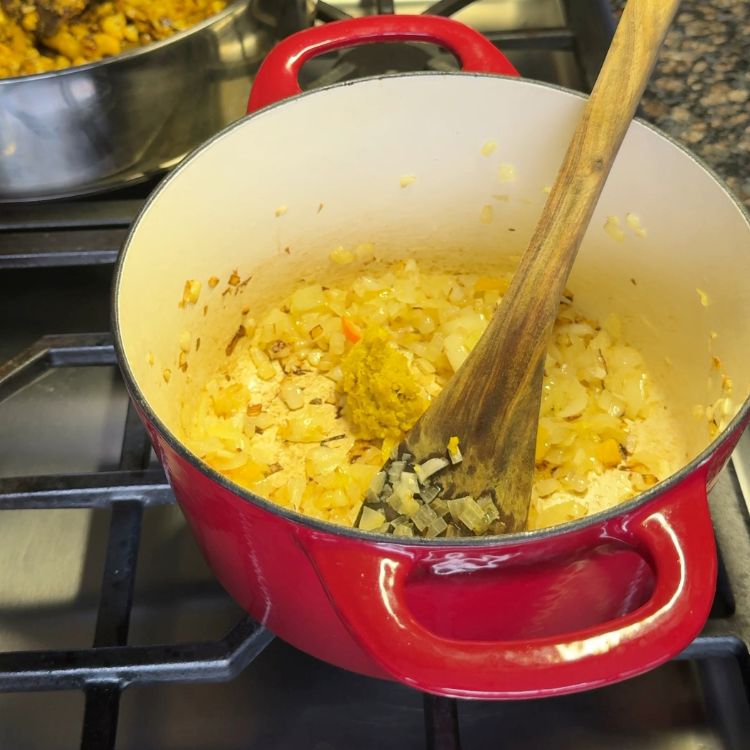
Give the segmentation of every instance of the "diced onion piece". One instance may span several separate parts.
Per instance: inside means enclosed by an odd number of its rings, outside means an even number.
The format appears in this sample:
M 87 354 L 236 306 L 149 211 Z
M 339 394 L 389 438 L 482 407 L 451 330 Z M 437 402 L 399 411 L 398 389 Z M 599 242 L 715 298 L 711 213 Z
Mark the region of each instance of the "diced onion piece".
M 429 524 L 424 533 L 425 537 L 429 539 L 434 538 L 438 536 L 447 530 L 448 525 L 441 517 L 435 517 Z
M 481 149 L 481 155 L 486 157 L 492 154 L 495 150 L 497 146 L 496 141 L 492 140 L 487 140 L 483 145 Z
M 641 225 L 639 217 L 636 215 L 631 213 L 627 213 L 625 218 L 628 225 L 634 232 L 637 235 L 641 237 L 646 237 L 646 231 Z
M 420 492 L 420 496 L 422 500 L 426 503 L 430 503 L 437 498 L 441 491 L 440 485 L 426 485 L 421 488 Z
M 292 294 L 290 302 L 290 308 L 293 313 L 302 313 L 320 309 L 325 306 L 325 298 L 323 288 L 319 285 L 309 285 L 298 289 Z
M 233 383 L 222 389 L 212 397 L 214 410 L 220 417 L 228 417 L 246 408 L 250 395 L 248 389 L 242 383 Z
M 426 480 L 448 466 L 450 463 L 447 459 L 440 457 L 434 457 L 420 464 L 415 465 L 414 471 L 420 483 L 424 484 Z
M 386 519 L 384 514 L 378 511 L 365 506 L 362 509 L 362 514 L 359 523 L 359 528 L 368 531 L 372 531 L 383 525 Z
M 413 516 L 421 507 L 418 501 L 414 498 L 413 494 L 404 488 L 395 487 L 393 493 L 388 499 L 388 504 L 398 513 L 408 516 Z
M 422 505 L 416 513 L 410 518 L 416 527 L 420 532 L 424 532 L 431 523 L 435 521 L 438 517 L 432 509 L 428 506 Z
M 279 392 L 280 396 L 288 408 L 293 411 L 300 409 L 304 406 L 305 403 L 303 390 L 298 386 L 289 382 L 283 382 Z
M 190 351 L 191 345 L 191 335 L 189 331 L 185 330 L 180 334 L 179 345 L 181 350 L 186 353 Z
M 476 534 L 483 534 L 487 529 L 490 522 L 487 515 L 474 499 L 469 496 L 464 498 L 463 506 L 459 515 L 459 520 L 468 528 Z
M 588 403 L 588 394 L 587 389 L 576 379 L 570 378 L 561 383 L 566 404 L 563 408 L 558 411 L 558 417 L 566 419 L 580 415 L 585 409 Z
M 441 518 L 445 516 L 449 513 L 449 507 L 447 502 L 441 498 L 437 498 L 432 502 L 430 506 L 435 513 Z
M 487 496 L 482 496 L 477 500 L 477 504 L 484 513 L 489 522 L 490 522 L 499 518 L 499 512 L 491 497 Z
M 342 245 L 332 251 L 329 256 L 332 261 L 340 265 L 345 265 L 354 261 L 355 257 L 354 253 L 345 249 Z
M 274 378 L 276 374 L 276 370 L 267 356 L 263 351 L 256 347 L 252 347 L 250 350 L 250 357 L 253 363 L 256 367 L 257 373 L 260 378 L 264 380 L 270 380 Z
M 395 461 L 394 459 L 387 469 L 388 477 L 393 483 L 397 483 L 400 477 L 406 466 L 405 462 L 401 461 Z
M 410 526 L 402 524 L 398 526 L 394 526 L 393 531 L 393 536 L 413 537 L 414 533 Z
M 625 238 L 625 234 L 621 227 L 619 219 L 617 216 L 613 215 L 612 216 L 608 216 L 605 222 L 604 227 L 605 232 L 613 239 L 619 241 L 623 241 Z
M 454 372 L 458 370 L 468 356 L 469 352 L 464 343 L 463 337 L 458 334 L 452 334 L 445 337 L 443 345 L 443 349 Z
M 399 487 L 402 487 L 413 494 L 419 493 L 419 486 L 416 474 L 411 472 L 403 471 L 399 478 Z
M 385 471 L 379 471 L 373 478 L 370 485 L 369 490 L 377 496 L 381 494 L 385 485 L 386 475 Z
M 194 279 L 190 279 L 185 282 L 182 299 L 183 306 L 186 304 L 195 304 L 199 298 L 201 287 L 201 282 Z
M 448 508 L 451 515 L 455 521 L 459 521 L 467 497 L 462 497 L 451 499 L 447 501 Z
M 324 438 L 326 431 L 325 426 L 316 421 L 313 417 L 302 415 L 288 419 L 279 427 L 279 436 L 283 439 L 295 443 L 307 443 L 318 442 Z

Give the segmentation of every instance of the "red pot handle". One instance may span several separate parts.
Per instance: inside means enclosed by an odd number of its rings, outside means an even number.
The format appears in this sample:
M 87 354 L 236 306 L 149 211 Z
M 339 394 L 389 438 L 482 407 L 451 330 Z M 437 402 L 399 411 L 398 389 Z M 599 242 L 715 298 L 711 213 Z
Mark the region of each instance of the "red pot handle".
M 390 675 L 421 690 L 447 696 L 498 699 L 542 697 L 596 687 L 635 675 L 662 663 L 684 647 L 699 633 L 707 618 L 715 594 L 716 566 L 715 545 L 703 475 L 689 478 L 679 487 L 665 493 L 663 499 L 616 521 L 601 541 L 614 538 L 640 550 L 653 564 L 656 585 L 649 601 L 633 612 L 585 630 L 526 641 L 461 641 L 438 636 L 416 620 L 406 603 L 405 589 L 416 564 L 409 550 L 396 545 L 376 547 L 339 538 L 335 543 L 321 536 L 302 541 L 342 619 L 361 647 Z
M 464 71 L 494 73 L 519 77 L 518 72 L 503 54 L 485 37 L 462 23 L 446 18 L 424 15 L 378 15 L 328 23 L 298 32 L 279 42 L 265 58 L 255 78 L 247 109 L 249 113 L 285 98 L 301 93 L 298 81 L 299 72 L 306 61 L 325 52 L 365 43 L 418 41 L 439 44 L 456 55 Z

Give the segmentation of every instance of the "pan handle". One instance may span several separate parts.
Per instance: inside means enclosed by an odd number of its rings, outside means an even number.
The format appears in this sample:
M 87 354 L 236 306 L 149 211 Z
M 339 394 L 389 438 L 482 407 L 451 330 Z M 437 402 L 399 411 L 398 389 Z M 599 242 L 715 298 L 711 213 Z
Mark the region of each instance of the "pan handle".
M 457 56 L 463 71 L 493 73 L 519 77 L 518 72 L 503 54 L 485 37 L 462 23 L 446 18 L 424 15 L 377 15 L 328 23 L 298 32 L 279 42 L 266 57 L 257 73 L 249 99 L 247 111 L 252 112 L 280 100 L 302 93 L 298 81 L 299 72 L 306 61 L 325 52 L 361 44 L 377 42 L 429 42 L 441 45 Z
M 406 590 L 409 580 L 419 567 L 414 549 L 399 545 L 368 544 L 359 539 L 338 538 L 334 544 L 323 535 L 301 539 L 338 614 L 357 642 L 389 676 L 421 690 L 447 696 L 489 699 L 529 698 L 556 695 L 597 687 L 643 672 L 660 664 L 685 647 L 699 633 L 709 613 L 715 591 L 716 569 L 715 544 L 707 500 L 705 471 L 698 471 L 644 506 L 614 518 L 603 528 L 601 542 L 616 539 L 640 551 L 653 567 L 656 585 L 648 602 L 628 614 L 582 630 L 535 639 L 491 642 L 445 638 L 427 629 L 408 608 Z M 554 537 L 548 537 L 539 543 L 554 545 Z

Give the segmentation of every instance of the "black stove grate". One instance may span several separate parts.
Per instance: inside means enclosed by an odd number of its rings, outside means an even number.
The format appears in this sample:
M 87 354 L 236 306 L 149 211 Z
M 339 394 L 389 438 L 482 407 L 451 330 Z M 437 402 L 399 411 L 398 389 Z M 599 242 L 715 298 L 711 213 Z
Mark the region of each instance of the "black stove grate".
M 151 445 L 131 403 L 128 408 L 118 471 L 84 475 L 0 479 L 0 509 L 83 508 L 112 507 L 106 558 L 101 584 L 94 641 L 91 649 L 0 653 L 0 692 L 84 689 L 86 698 L 81 746 L 84 750 L 114 748 L 120 696 L 125 686 L 158 682 L 206 682 L 231 679 L 246 667 L 273 639 L 273 635 L 246 616 L 224 638 L 215 642 L 128 647 L 127 643 L 143 512 L 145 506 L 175 502 L 162 470 L 149 469 Z M 110 366 L 115 364 L 114 349 L 109 334 L 48 336 L 0 368 L 0 402 L 12 395 L 51 368 L 70 366 Z

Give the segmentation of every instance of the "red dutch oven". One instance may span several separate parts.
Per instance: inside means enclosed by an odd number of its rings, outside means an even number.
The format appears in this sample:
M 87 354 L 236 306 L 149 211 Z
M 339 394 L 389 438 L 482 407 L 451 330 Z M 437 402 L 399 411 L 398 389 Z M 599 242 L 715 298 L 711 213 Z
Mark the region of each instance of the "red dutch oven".
M 244 609 L 285 641 L 334 665 L 441 695 L 497 699 L 551 696 L 604 685 L 648 670 L 679 652 L 698 634 L 708 615 L 715 589 L 716 556 L 706 494 L 748 421 L 747 387 L 750 382 L 750 220 L 722 183 L 686 150 L 642 122 L 632 124 L 586 235 L 570 283 L 578 305 L 593 317 L 618 312 L 655 375 L 668 386 L 671 407 L 688 447 L 689 459 L 679 472 L 631 501 L 581 520 L 549 529 L 500 537 L 444 541 L 398 540 L 311 520 L 243 490 L 201 462 L 182 442 L 181 409 L 195 394 L 236 329 L 242 306 L 267 306 L 295 279 L 314 276 L 335 246 L 371 242 L 381 256 L 441 259 L 452 269 L 485 267 L 523 252 L 584 103 L 581 95 L 518 77 L 511 65 L 481 36 L 454 21 L 426 17 L 390 16 L 331 23 L 288 38 L 269 55 L 252 90 L 249 116 L 229 127 L 193 154 L 156 190 L 131 230 L 117 267 L 114 300 L 116 342 L 125 379 L 189 524 L 217 578 Z M 349 44 L 399 40 L 438 42 L 457 55 L 464 72 L 389 76 L 366 79 L 300 95 L 296 74 L 310 56 Z M 213 275 L 225 280 L 235 270 L 247 283 L 237 295 L 205 283 Z M 196 304 L 179 305 L 187 279 L 203 281 Z M 181 356 L 180 338 L 186 329 L 201 348 Z M 478 220 L 485 204 L 495 207 L 491 224 Z M 481 148 L 490 139 L 498 145 L 491 155 Z

